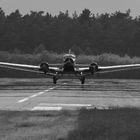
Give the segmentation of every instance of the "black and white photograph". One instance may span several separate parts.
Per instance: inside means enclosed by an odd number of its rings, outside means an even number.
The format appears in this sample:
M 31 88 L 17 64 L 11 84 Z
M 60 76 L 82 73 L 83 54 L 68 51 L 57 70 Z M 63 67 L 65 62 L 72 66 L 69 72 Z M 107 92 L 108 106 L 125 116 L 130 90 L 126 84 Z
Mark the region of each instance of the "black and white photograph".
M 136 0 L 0 0 L 0 140 L 140 140 L 140 1 Z

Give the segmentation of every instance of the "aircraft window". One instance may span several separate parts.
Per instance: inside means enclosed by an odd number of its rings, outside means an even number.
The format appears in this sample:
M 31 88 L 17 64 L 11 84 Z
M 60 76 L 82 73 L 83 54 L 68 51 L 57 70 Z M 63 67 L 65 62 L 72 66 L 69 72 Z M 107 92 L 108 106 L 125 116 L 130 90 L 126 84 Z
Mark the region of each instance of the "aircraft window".
M 66 62 L 70 60 L 71 63 L 75 62 L 72 60 L 74 59 L 67 58 L 63 61 Z
M 71 63 L 75 62 L 73 60 L 73 59 L 70 59 Z
M 72 63 L 75 61 L 76 57 L 76 56 L 72 54 L 67 54 L 63 56 L 63 60 L 64 62 L 68 61 L 69 58 Z

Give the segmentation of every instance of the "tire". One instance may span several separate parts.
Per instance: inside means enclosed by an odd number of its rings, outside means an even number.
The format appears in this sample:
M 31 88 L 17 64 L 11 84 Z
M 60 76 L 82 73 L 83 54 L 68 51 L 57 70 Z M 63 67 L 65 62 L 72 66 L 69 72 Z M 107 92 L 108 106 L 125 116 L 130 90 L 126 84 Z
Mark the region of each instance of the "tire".
M 57 81 L 56 77 L 53 77 L 53 83 L 56 84 L 57 82 Z
M 81 82 L 81 84 L 84 84 L 85 82 L 85 77 L 82 77 Z

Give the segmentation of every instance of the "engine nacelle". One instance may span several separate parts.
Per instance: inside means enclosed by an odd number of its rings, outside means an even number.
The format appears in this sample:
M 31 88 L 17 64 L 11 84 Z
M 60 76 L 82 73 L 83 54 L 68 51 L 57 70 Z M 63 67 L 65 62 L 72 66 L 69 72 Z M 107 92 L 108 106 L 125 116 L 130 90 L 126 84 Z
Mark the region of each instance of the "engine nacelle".
M 94 72 L 98 71 L 98 64 L 97 63 L 94 63 L 90 64 L 89 71 L 90 69 L 92 76 L 94 73 Z
M 40 65 L 40 69 L 39 70 L 44 72 L 45 75 L 49 70 L 49 66 L 48 63 L 41 63 Z

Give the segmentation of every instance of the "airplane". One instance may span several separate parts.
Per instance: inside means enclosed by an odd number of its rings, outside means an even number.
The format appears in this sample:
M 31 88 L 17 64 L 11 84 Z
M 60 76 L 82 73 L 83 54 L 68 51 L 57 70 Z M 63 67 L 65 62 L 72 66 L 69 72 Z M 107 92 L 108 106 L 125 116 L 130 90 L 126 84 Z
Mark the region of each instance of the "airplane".
M 71 54 L 71 50 L 69 50 L 69 53 L 64 55 L 63 58 L 63 63 L 61 64 L 49 64 L 46 62 L 41 63 L 39 66 L 32 65 L 20 64 L 12 63 L 0 62 L 0 67 L 2 68 L 6 68 L 18 70 L 30 72 L 33 72 L 47 75 L 52 77 L 54 85 L 55 84 L 56 84 L 58 79 L 63 78 L 63 76 L 67 74 L 67 75 L 71 75 L 71 74 L 76 76 L 81 82 L 81 84 L 84 84 L 85 82 L 85 77 L 90 76 L 92 76 L 97 73 L 107 73 L 111 72 L 129 70 L 136 69 L 140 69 L 140 64 L 119 65 L 111 66 L 99 66 L 97 63 L 93 62 L 94 63 L 83 65 L 85 64 L 76 64 L 76 57 L 72 52 Z

